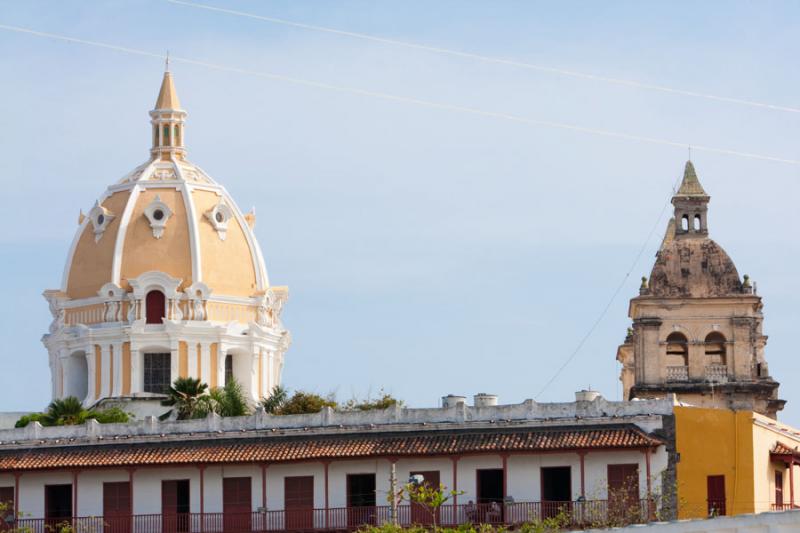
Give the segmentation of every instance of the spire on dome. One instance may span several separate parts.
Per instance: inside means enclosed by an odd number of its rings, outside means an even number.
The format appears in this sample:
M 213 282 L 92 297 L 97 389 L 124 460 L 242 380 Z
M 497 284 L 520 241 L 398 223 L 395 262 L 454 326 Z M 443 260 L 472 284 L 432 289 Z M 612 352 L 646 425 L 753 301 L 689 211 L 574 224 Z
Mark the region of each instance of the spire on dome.
M 163 79 L 154 109 L 150 112 L 153 135 L 151 153 L 154 158 L 160 158 L 164 160 L 169 160 L 174 158 L 183 159 L 185 155 L 184 140 L 184 124 L 186 113 L 181 107 L 169 68 L 169 58 L 167 57 Z
M 694 167 L 691 160 L 687 160 L 685 167 L 684 176 L 682 182 L 676 195 L 679 196 L 708 196 L 701 185 L 698 178 Z
M 163 79 L 155 107 L 156 110 L 174 109 L 175 110 L 181 109 L 180 103 L 177 94 L 169 68 L 168 59 L 167 60 L 167 64 Z

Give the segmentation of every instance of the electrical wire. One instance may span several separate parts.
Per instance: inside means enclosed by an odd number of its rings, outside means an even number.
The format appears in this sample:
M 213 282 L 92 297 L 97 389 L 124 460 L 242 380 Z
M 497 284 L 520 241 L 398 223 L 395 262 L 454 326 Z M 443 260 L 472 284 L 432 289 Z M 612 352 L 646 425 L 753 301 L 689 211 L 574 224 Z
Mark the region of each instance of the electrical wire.
M 560 375 L 579 353 L 586 342 L 591 336 L 605 317 L 610 308 L 625 285 L 631 274 L 636 267 L 654 234 L 657 229 L 661 224 L 662 219 L 673 195 L 674 195 L 680 180 L 677 180 L 673 186 L 667 200 L 664 204 L 659 214 L 655 223 L 650 230 L 644 242 L 638 251 L 630 267 L 623 277 L 621 281 L 612 294 L 611 297 L 597 318 L 575 348 L 562 364 L 534 397 L 534 399 L 538 399 Z
M 516 60 L 494 57 L 417 43 L 381 37 L 373 35 L 302 23 L 275 17 L 266 16 L 183 0 L 165 0 L 169 3 L 273 23 L 313 31 L 322 32 L 402 47 L 485 62 L 499 64 L 525 69 L 624 86 L 716 101 L 727 103 L 785 112 L 800 113 L 800 108 L 780 105 L 675 88 L 661 85 L 599 75 L 563 68 L 530 63 Z
M 438 109 L 510 121 L 525 124 L 573 131 L 612 138 L 672 147 L 686 148 L 690 143 L 625 133 L 565 123 L 528 118 L 518 115 L 404 96 L 298 78 L 272 73 L 236 67 L 170 55 L 170 61 L 183 63 L 211 69 L 248 75 L 320 89 L 356 95 Z M 161 59 L 166 59 L 165 55 L 134 48 L 77 38 L 10 25 L 0 24 L 0 29 L 63 41 L 102 48 L 125 53 Z M 691 143 L 692 150 L 795 165 L 800 165 L 800 160 L 791 159 L 735 150 L 695 144 Z

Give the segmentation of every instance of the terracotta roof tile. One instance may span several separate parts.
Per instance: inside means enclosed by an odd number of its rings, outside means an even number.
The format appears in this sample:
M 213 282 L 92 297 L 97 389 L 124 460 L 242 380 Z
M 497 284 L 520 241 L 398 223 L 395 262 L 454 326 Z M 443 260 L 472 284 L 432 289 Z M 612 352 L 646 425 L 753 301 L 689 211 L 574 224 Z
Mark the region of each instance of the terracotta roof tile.
M 776 442 L 776 443 L 771 453 L 778 455 L 791 455 L 800 456 L 800 452 L 797 448 L 793 448 L 781 442 Z
M 610 427 L 586 429 L 582 428 L 507 430 L 480 430 L 454 432 L 428 431 L 405 434 L 354 434 L 331 436 L 310 435 L 301 437 L 263 436 L 256 438 L 232 438 L 223 436 L 209 441 L 151 442 L 123 445 L 116 443 L 90 443 L 67 446 L 41 446 L 0 452 L 0 471 L 38 470 L 42 469 L 209 463 L 277 462 L 360 457 L 467 454 L 476 453 L 622 448 L 637 448 L 660 445 L 664 442 L 631 425 L 620 425 Z

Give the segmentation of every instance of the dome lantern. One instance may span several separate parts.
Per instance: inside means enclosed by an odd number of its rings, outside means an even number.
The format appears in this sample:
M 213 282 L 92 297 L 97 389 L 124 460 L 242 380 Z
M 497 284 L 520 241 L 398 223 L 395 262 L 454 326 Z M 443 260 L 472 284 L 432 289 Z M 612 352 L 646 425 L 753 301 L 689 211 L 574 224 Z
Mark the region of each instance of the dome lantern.
M 155 159 L 169 160 L 173 158 L 184 159 L 185 155 L 184 140 L 184 124 L 187 113 L 181 107 L 169 68 L 169 64 L 167 59 L 166 68 L 156 103 L 154 109 L 150 111 L 152 130 L 152 142 L 151 155 Z

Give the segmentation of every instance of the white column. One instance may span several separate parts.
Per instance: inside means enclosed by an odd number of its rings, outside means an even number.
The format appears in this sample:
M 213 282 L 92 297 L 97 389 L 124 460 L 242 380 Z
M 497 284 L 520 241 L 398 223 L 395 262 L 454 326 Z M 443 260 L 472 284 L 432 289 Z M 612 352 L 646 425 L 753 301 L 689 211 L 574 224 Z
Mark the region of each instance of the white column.
M 130 350 L 131 354 L 131 367 L 130 371 L 131 381 L 131 389 L 130 387 L 131 394 L 138 392 L 143 392 L 143 387 L 142 383 L 143 377 L 143 357 L 137 345 L 131 342 Z
M 260 398 L 260 393 L 258 385 L 259 377 L 259 364 L 260 352 L 258 348 L 253 348 L 250 353 L 250 374 L 249 378 L 250 386 L 249 388 L 251 397 L 257 402 Z
M 259 392 L 259 397 L 264 397 L 268 396 L 271 389 L 270 382 L 270 362 L 267 350 L 260 349 L 261 369 L 261 389 Z
M 112 382 L 110 374 L 111 364 L 111 345 L 107 344 L 103 344 L 101 347 L 101 366 L 100 370 L 101 374 L 101 386 L 100 391 L 96 391 L 96 396 L 98 399 L 110 395 L 110 389 Z
M 94 345 L 88 345 L 86 350 L 87 368 L 88 381 L 87 386 L 87 395 L 85 401 L 87 403 L 93 402 L 97 397 L 97 391 L 95 389 L 96 378 L 95 376 L 96 372 L 95 363 L 95 349 Z
M 171 351 L 171 362 L 170 385 L 179 377 L 179 354 L 178 341 L 173 339 L 170 343 Z
M 200 365 L 198 364 L 197 343 L 193 342 L 186 341 L 187 345 L 187 357 L 188 361 L 187 370 L 190 377 L 198 378 L 200 375 Z
M 112 356 L 113 360 L 113 370 L 111 394 L 113 396 L 121 396 L 122 392 L 123 358 L 122 359 L 123 343 L 120 342 L 112 344 L 113 352 Z
M 211 381 L 211 358 L 210 343 L 201 343 L 201 364 L 200 362 L 201 369 L 201 373 L 204 382 L 210 385 Z
M 225 357 L 227 352 L 227 348 L 228 347 L 219 342 L 217 353 L 217 386 L 220 387 L 224 386 L 225 382 Z

